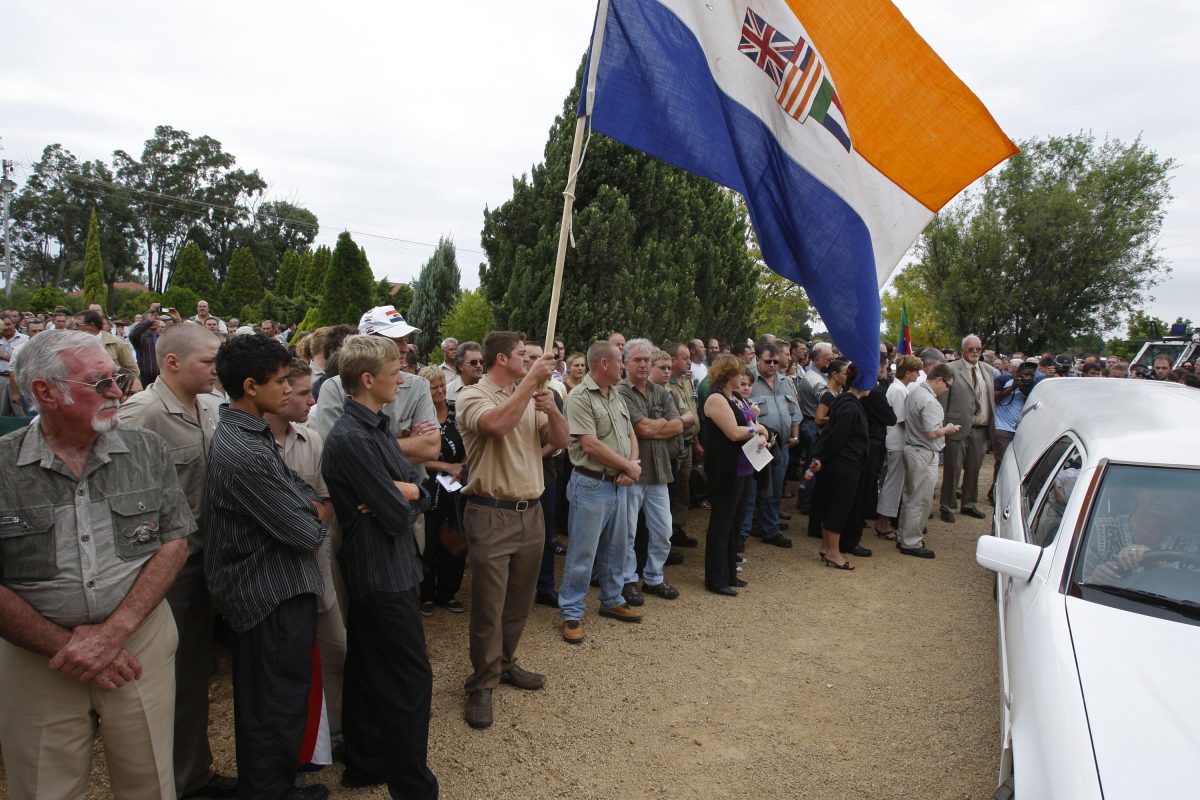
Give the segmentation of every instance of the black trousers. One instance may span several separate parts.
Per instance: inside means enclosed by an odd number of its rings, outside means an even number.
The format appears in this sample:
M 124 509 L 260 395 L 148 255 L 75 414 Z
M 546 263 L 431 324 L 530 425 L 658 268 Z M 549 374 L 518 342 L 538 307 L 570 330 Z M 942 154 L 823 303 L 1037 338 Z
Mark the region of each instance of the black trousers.
M 238 768 L 238 797 L 244 800 L 273 800 L 283 797 L 293 789 L 308 713 L 307 704 L 311 679 L 312 650 L 316 635 L 316 595 L 302 594 L 285 600 L 255 627 L 233 636 L 232 680 L 234 697 L 236 752 Z
M 202 553 L 195 553 L 189 558 L 166 594 L 178 631 L 178 645 L 175 658 L 176 692 L 174 763 L 177 793 L 181 795 L 198 789 L 207 784 L 213 775 L 212 765 L 213 761 L 208 736 L 209 708 L 209 685 L 213 662 L 213 609 L 204 574 Z
M 346 749 L 346 773 L 366 782 L 385 782 L 393 798 L 412 800 L 433 800 L 438 797 L 438 781 L 427 765 L 428 737 L 431 710 L 432 672 L 428 659 L 416 591 L 374 593 L 350 601 L 347 624 L 347 649 L 343 695 L 343 730 Z
M 420 600 L 444 603 L 454 599 L 462 584 L 466 561 L 466 549 L 456 555 L 446 550 L 440 536 L 443 523 L 448 521 L 451 528 L 461 530 L 461 517 L 453 507 L 457 500 L 457 495 L 443 493 L 438 507 L 425 513 L 425 547 L 422 557 L 425 577 L 420 586 Z
M 705 586 L 718 589 L 728 588 L 736 576 L 736 541 L 739 535 L 739 527 L 745 512 L 753 476 L 738 476 L 727 485 L 723 485 L 719 482 L 709 485 L 709 497 L 712 507 L 706 536 L 705 557 Z

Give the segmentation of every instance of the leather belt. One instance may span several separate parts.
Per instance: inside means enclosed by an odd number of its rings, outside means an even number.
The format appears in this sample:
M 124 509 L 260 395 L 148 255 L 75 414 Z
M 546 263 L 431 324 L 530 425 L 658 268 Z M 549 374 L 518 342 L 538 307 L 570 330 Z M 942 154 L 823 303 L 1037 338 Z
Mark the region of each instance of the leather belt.
M 508 510 L 524 511 L 539 504 L 540 499 L 513 501 L 497 499 L 478 495 L 469 495 L 466 500 L 480 505 Z
M 574 471 L 592 479 L 594 479 L 609 482 L 614 482 L 617 476 L 595 471 L 586 468 L 575 466 Z

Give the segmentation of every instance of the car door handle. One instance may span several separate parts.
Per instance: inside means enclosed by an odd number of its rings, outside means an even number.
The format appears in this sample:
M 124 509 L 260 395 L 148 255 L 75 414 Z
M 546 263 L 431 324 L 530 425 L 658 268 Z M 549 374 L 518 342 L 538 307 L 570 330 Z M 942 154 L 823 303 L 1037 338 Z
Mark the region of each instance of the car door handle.
M 1002 517 L 1004 520 L 1008 520 L 1010 516 L 1010 506 L 1006 506 L 1003 512 Z

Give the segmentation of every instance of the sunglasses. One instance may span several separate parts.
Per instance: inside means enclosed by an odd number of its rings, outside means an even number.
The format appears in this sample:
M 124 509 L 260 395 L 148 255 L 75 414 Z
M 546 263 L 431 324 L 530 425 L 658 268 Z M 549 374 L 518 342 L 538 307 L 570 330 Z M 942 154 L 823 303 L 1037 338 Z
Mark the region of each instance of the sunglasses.
M 121 373 L 115 376 L 102 379 L 94 383 L 90 383 L 67 379 L 62 379 L 67 383 L 91 387 L 99 396 L 105 396 L 114 384 L 117 386 L 123 394 L 126 393 L 133 380 L 133 375 L 125 373 Z
M 777 360 L 762 359 L 763 363 L 769 365 L 778 365 L 780 362 Z
M 475 366 L 479 366 L 483 364 L 483 359 L 470 359 L 463 362 L 468 365 Z

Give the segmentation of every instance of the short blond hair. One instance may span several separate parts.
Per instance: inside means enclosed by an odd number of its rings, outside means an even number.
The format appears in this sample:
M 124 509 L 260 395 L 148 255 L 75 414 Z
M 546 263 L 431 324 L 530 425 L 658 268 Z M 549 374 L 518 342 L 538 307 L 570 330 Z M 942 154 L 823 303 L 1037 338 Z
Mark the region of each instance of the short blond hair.
M 385 337 L 366 335 L 354 335 L 346 338 L 338 356 L 338 370 L 345 392 L 353 396 L 362 390 L 361 376 L 368 373 L 376 377 L 390 360 L 400 360 L 399 352 L 392 340 Z
M 421 368 L 418 372 L 418 376 L 423 378 L 429 383 L 431 387 L 436 383 L 445 383 L 445 374 L 440 365 L 428 365 Z

